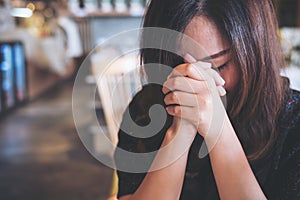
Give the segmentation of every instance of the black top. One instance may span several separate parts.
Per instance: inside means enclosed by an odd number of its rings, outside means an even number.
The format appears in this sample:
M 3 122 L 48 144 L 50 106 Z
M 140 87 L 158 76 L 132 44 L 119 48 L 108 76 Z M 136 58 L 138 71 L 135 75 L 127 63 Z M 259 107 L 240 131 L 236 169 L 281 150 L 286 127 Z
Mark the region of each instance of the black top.
M 267 158 L 254 163 L 250 163 L 252 169 L 267 198 L 270 199 L 293 200 L 300 199 L 300 118 L 300 93 L 291 89 L 288 93 L 283 110 L 278 120 L 279 133 L 273 153 Z M 198 155 L 203 139 L 198 133 L 190 149 L 188 159 L 183 186 L 180 199 L 184 200 L 213 199 L 219 199 L 217 188 L 210 163 L 209 156 L 200 159 Z M 147 125 L 150 121 L 148 114 L 149 108 L 156 103 L 165 106 L 163 99 L 164 96 L 159 85 L 146 85 L 134 98 L 128 108 L 132 118 L 137 125 Z M 167 121 L 161 131 L 152 137 L 148 138 L 139 138 L 131 136 L 120 129 L 118 147 L 127 151 L 139 153 L 150 152 L 158 150 L 164 138 L 165 133 L 172 123 L 172 117 L 168 116 Z M 119 185 L 118 197 L 134 193 L 141 183 L 147 173 L 130 173 L 118 171 Z M 117 150 L 115 156 L 116 165 L 119 167 L 129 166 L 133 161 L 125 160 Z M 146 165 L 150 168 L 151 161 Z M 134 127 L 130 131 L 135 132 Z

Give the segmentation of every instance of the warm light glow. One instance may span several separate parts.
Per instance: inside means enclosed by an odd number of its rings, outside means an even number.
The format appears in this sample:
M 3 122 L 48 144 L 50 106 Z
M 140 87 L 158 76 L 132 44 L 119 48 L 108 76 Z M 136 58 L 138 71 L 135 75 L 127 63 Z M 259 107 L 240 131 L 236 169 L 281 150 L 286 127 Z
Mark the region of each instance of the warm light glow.
M 33 12 L 35 9 L 35 5 L 32 3 L 28 3 L 26 7 L 32 10 Z
M 15 17 L 20 17 L 27 18 L 31 17 L 33 13 L 31 9 L 27 8 L 15 8 L 11 9 L 11 15 Z

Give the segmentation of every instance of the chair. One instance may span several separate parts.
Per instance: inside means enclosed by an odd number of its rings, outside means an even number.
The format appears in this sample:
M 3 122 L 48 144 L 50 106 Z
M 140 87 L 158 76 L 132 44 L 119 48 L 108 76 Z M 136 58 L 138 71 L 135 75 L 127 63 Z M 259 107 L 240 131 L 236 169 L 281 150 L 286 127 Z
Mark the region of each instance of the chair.
M 137 91 L 141 89 L 141 85 L 139 69 L 139 57 L 135 54 L 125 55 L 113 61 L 109 60 L 119 53 L 111 49 L 103 53 L 103 51 L 92 56 L 91 63 L 92 69 L 92 73 L 96 79 L 97 88 L 100 96 L 100 100 L 102 105 L 107 126 L 109 138 L 115 147 L 118 141 L 118 135 L 117 135 L 122 119 L 123 114 L 130 101 Z M 117 175 L 115 170 L 113 175 L 112 180 L 111 194 L 109 200 L 115 200 L 118 189 L 118 180 Z M 101 146 L 101 141 L 98 141 L 93 143 Z M 114 151 L 112 152 L 108 152 L 111 157 Z

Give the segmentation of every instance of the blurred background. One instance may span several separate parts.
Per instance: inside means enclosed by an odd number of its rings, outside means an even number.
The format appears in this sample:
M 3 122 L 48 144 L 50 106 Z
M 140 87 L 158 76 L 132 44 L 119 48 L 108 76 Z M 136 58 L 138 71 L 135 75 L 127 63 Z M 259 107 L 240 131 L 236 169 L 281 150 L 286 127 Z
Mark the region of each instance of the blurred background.
M 141 87 L 139 73 L 138 56 L 136 52 L 122 57 L 113 64 L 110 71 L 104 74 L 103 83 L 96 78 L 103 72 L 103 68 L 110 58 L 125 54 L 126 50 L 135 47 L 138 43 L 138 34 L 128 34 L 124 40 L 107 40 L 112 36 L 121 32 L 141 27 L 142 17 L 149 1 L 143 0 L 0 0 L 0 199 L 23 199 L 28 200 L 43 199 L 85 199 L 98 200 L 113 199 L 117 190 L 114 170 L 99 162 L 95 157 L 100 156 L 112 157 L 112 149 L 102 144 L 103 137 L 110 138 L 111 142 L 116 143 L 118 123 L 111 118 L 120 118 L 133 93 Z M 300 90 L 300 0 L 275 0 L 280 27 L 278 31 L 286 61 L 286 65 L 282 70 L 282 75 L 289 77 L 293 89 Z M 76 96 L 77 108 L 82 115 L 75 128 L 72 111 L 72 92 L 75 78 L 79 70 L 81 75 L 77 77 L 76 89 L 79 95 Z M 108 105 L 113 101 L 109 96 L 111 89 L 116 89 L 118 95 L 116 99 L 125 98 L 125 104 L 118 104 L 116 110 L 111 110 Z M 96 113 L 97 118 L 89 117 L 91 112 Z M 86 96 L 92 96 L 91 102 L 86 100 Z M 81 134 L 77 134 L 78 129 Z

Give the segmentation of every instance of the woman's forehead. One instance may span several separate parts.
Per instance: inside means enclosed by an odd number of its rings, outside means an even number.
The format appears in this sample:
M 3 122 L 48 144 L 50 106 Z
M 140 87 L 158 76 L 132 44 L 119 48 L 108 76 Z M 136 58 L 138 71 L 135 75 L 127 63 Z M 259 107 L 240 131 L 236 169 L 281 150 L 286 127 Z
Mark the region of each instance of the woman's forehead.
M 180 42 L 180 47 L 183 52 L 192 54 L 197 60 L 201 60 L 208 56 L 217 54 L 229 48 L 229 45 L 225 38 L 220 33 L 215 25 L 204 17 L 194 17 L 191 21 L 186 28 L 184 32 L 184 36 Z M 190 41 L 193 40 L 193 42 Z

